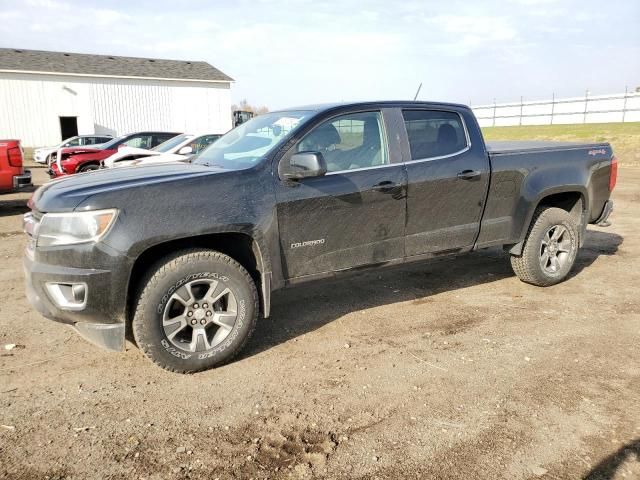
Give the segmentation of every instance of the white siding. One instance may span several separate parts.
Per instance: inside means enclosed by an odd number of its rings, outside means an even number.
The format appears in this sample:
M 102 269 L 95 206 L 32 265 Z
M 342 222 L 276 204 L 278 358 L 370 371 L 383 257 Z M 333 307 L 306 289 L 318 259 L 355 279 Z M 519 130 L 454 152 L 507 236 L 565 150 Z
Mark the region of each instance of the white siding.
M 0 73 L 0 138 L 18 138 L 28 147 L 52 145 L 60 141 L 59 116 L 78 116 L 78 134 L 106 133 L 119 135 L 140 130 L 153 129 L 180 132 L 224 133 L 232 127 L 231 114 L 230 83 L 189 82 L 157 80 L 102 78 L 33 74 Z

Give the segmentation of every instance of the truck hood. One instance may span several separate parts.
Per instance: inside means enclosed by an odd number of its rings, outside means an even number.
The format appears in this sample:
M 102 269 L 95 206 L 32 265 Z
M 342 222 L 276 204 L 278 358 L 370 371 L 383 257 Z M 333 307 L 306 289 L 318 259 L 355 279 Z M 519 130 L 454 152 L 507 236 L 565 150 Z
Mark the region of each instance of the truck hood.
M 41 187 L 34 193 L 30 202 L 31 208 L 40 212 L 59 212 L 72 211 L 80 204 L 91 196 L 102 193 L 122 191 L 156 184 L 180 182 L 197 177 L 221 173 L 225 170 L 200 165 L 177 163 L 166 163 L 157 165 L 112 169 L 105 169 L 64 177 L 46 184 Z

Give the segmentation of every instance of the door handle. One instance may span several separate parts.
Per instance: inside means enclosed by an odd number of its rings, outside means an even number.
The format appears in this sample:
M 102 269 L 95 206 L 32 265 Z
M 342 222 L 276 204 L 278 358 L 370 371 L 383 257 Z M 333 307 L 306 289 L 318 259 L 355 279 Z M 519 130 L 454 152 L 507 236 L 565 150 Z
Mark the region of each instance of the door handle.
M 481 172 L 480 171 L 472 170 L 465 170 L 463 171 L 458 173 L 457 176 L 459 179 L 466 180 L 472 180 L 480 176 Z
M 392 181 L 383 181 L 371 187 L 373 190 L 378 191 L 384 193 L 392 193 L 401 185 L 397 185 Z

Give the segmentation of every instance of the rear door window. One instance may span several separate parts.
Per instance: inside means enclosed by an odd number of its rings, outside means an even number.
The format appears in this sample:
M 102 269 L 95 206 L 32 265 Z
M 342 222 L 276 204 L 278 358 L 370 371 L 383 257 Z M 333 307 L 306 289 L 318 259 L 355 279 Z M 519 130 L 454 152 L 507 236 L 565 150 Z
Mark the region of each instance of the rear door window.
M 454 112 L 431 110 L 404 110 L 403 115 L 411 152 L 412 161 L 452 155 L 462 152 L 468 148 L 467 136 L 463 121 L 460 115 Z

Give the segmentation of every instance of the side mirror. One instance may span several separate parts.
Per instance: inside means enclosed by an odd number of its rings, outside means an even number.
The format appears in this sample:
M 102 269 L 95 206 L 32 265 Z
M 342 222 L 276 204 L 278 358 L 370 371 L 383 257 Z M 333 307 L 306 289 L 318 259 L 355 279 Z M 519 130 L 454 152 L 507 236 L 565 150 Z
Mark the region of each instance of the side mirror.
M 193 152 L 193 150 L 191 146 L 185 146 L 181 148 L 180 148 L 178 152 L 177 153 L 181 155 L 185 155 L 189 154 Z
M 327 166 L 322 154 L 318 152 L 301 152 L 291 155 L 289 165 L 285 165 L 281 176 L 288 179 L 293 180 L 301 179 L 305 178 L 322 176 L 327 173 Z

